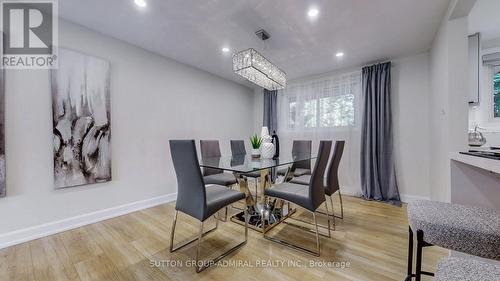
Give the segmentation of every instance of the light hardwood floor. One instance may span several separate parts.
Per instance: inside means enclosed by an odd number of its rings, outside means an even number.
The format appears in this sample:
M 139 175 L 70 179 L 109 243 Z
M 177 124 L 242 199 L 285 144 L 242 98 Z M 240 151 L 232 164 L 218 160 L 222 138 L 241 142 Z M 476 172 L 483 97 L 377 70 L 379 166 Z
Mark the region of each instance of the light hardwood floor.
M 337 226 L 331 239 L 321 237 L 321 258 L 316 258 L 263 239 L 261 233 L 249 230 L 249 242 L 242 249 L 222 261 L 227 262 L 243 263 L 244 268 L 235 268 L 227 263 L 217 268 L 211 268 L 197 275 L 194 268 L 185 266 L 195 256 L 196 243 L 171 254 L 168 249 L 173 210 L 173 204 L 162 205 L 7 248 L 0 251 L 0 280 L 226 280 L 371 280 L 404 280 L 406 268 L 407 242 L 407 228 L 406 207 L 400 208 L 376 202 L 370 202 L 344 195 L 344 220 L 337 219 Z M 206 258 L 218 256 L 218 249 L 228 249 L 243 238 L 243 227 L 234 223 L 220 223 L 217 231 L 205 237 L 203 241 L 202 256 Z M 314 248 L 314 236 L 287 225 L 282 224 L 269 233 L 302 242 Z M 185 215 L 180 215 L 177 226 L 176 242 L 188 238 L 197 233 L 198 223 Z M 448 253 L 443 249 L 432 247 L 424 249 L 424 269 L 433 272 L 437 261 Z M 349 263 L 349 267 L 342 268 L 323 266 L 310 267 L 310 261 L 325 262 L 332 261 Z M 184 266 L 176 267 L 166 263 L 170 261 L 182 261 Z M 292 261 L 291 266 L 281 266 L 277 261 Z M 213 220 L 205 225 L 212 227 Z M 257 267 L 257 263 L 269 265 Z

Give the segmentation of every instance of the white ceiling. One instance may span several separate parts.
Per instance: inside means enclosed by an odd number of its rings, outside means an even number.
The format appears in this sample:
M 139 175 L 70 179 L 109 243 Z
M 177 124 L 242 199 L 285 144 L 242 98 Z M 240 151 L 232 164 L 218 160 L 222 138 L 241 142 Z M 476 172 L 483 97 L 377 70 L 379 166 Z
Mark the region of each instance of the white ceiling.
M 63 18 L 151 51 L 237 82 L 245 84 L 242 79 L 232 73 L 231 54 L 222 54 L 221 46 L 229 46 L 232 52 L 253 47 L 285 71 L 291 79 L 357 66 L 380 60 L 405 56 L 427 51 L 430 46 L 450 0 L 250 0 L 146 0 L 148 6 L 143 9 L 136 6 L 133 0 L 59 0 L 59 12 Z M 263 44 L 253 33 L 261 28 L 265 29 L 273 36 Z M 310 21 L 307 16 L 307 9 L 313 5 L 321 11 L 316 21 Z M 341 49 L 346 55 L 338 60 L 334 54 Z

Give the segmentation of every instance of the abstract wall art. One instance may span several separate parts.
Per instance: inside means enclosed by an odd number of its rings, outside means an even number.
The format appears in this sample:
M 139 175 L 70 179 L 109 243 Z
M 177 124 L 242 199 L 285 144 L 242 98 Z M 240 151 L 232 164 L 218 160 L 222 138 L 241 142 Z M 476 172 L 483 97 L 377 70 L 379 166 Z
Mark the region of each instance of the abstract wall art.
M 111 148 L 110 103 L 110 62 L 70 50 L 59 48 L 59 68 L 51 71 L 53 120 L 54 179 L 56 188 L 62 188 L 111 181 Z
M 5 107 L 5 97 L 4 74 L 4 70 L 0 68 L 0 197 L 6 197 L 6 172 L 5 149 L 5 121 L 4 117 Z M 0 48 L 0 52 L 2 52 L 1 46 Z

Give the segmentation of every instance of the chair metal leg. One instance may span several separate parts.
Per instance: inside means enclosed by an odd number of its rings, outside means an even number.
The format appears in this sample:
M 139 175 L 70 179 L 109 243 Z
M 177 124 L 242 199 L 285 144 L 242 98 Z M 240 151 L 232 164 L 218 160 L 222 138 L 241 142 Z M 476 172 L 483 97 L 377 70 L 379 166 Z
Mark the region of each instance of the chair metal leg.
M 218 220 L 222 221 L 223 222 L 227 222 L 228 214 L 228 208 L 227 206 L 223 209 L 225 209 L 225 214 L 224 218 L 221 218 L 220 215 L 220 210 L 216 213 L 217 214 L 213 216 Z
M 325 216 L 327 216 L 326 217 L 328 221 L 328 226 L 323 226 L 325 225 L 318 224 L 318 227 L 323 228 L 328 230 L 328 235 L 327 235 L 320 233 L 318 234 L 324 237 L 331 238 L 331 222 L 330 218 L 333 217 L 333 221 L 334 231 L 335 229 L 335 223 L 333 215 L 330 215 L 328 207 L 327 200 L 325 200 L 326 213 L 324 212 L 317 211 L 315 212 Z M 315 233 L 315 230 L 304 226 L 295 224 L 284 220 L 283 223 L 300 229 L 314 233 Z M 287 218 L 290 219 L 298 221 L 312 225 L 314 225 L 314 222 L 290 216 L 290 217 Z
M 200 228 L 199 233 L 197 246 L 196 261 L 196 272 L 199 273 L 205 265 L 201 267 L 199 265 L 199 259 L 201 248 L 201 242 L 203 234 L 203 221 L 200 221 Z
M 405 280 L 406 281 L 407 281 L 411 280 L 413 272 L 413 232 L 410 226 L 409 228 L 409 236 L 408 241 L 409 239 L 408 246 L 408 250 L 407 269 L 407 276 Z
M 248 223 L 249 219 L 248 212 L 248 205 L 247 207 L 245 203 L 244 215 L 245 217 L 245 243 L 247 242 L 248 238 Z
M 331 238 L 331 230 L 330 215 L 328 215 L 327 214 L 328 225 L 328 237 Z M 325 203 L 326 213 L 328 214 L 329 213 L 327 201 L 325 199 Z M 333 209 L 333 204 L 332 207 Z
M 416 281 L 421 281 L 421 276 L 424 275 L 430 276 L 434 276 L 434 273 L 428 272 L 422 270 L 422 251 L 424 247 L 433 246 L 433 245 L 428 243 L 424 241 L 424 234 L 422 230 L 417 230 L 417 238 L 416 261 L 416 270 L 414 274 L 412 271 L 413 247 L 413 231 L 409 227 L 409 244 L 408 255 L 407 276 L 404 281 L 410 281 L 414 276 Z
M 236 204 L 231 204 L 231 207 L 234 209 L 241 211 L 243 211 L 243 208 L 241 208 L 234 205 Z M 231 189 L 235 189 L 233 188 L 239 186 L 238 182 L 237 184 L 231 185 Z M 226 212 L 225 220 L 221 220 L 221 221 L 226 222 L 227 220 L 227 216 L 228 216 Z M 238 176 L 234 176 L 237 178 L 238 178 Z
M 170 252 L 174 252 L 196 241 L 197 241 L 198 238 L 196 238 L 186 241 L 175 247 L 174 246 L 174 239 L 176 224 L 178 213 L 176 209 L 174 213 L 174 218 L 172 226 L 170 241 Z M 216 223 L 215 227 L 207 231 L 208 232 L 203 233 L 203 237 L 204 236 L 214 231 L 218 228 L 218 219 L 214 216 Z
M 172 226 L 170 238 L 170 252 L 173 252 L 173 243 L 175 231 L 176 224 L 178 213 L 178 212 L 176 209 L 174 212 L 174 216 Z
M 342 198 L 340 192 L 341 191 L 338 191 L 339 195 L 341 210 L 341 216 L 336 216 L 335 213 L 333 205 L 333 200 L 332 196 L 327 196 L 331 199 L 330 200 L 332 208 L 332 216 L 335 218 L 344 219 L 343 218 L 343 209 Z M 321 211 L 318 211 L 316 212 L 324 215 L 326 215 L 326 213 Z M 335 220 L 334 218 L 334 227 L 335 225 Z
M 341 211 L 341 216 L 337 218 L 343 219 L 343 214 L 344 212 L 343 207 L 342 196 L 340 190 L 338 190 L 339 197 L 340 201 Z
M 228 218 L 228 206 L 226 206 L 225 209 L 225 214 L 224 219 L 220 218 L 219 219 L 223 222 L 227 222 Z M 233 184 L 229 186 L 227 186 L 227 187 L 232 190 L 234 189 L 234 187 L 238 184 Z M 234 204 L 232 204 L 230 205 L 234 208 L 232 205 Z
M 422 248 L 423 236 L 423 232 L 422 230 L 418 230 L 417 233 L 417 244 L 416 263 L 416 268 L 415 275 L 416 273 L 415 279 L 416 281 L 420 281 L 421 279 L 422 271 L 421 267 L 422 257 Z
M 215 264 L 222 259 L 237 250 L 244 246 L 247 243 L 248 239 L 248 219 L 247 206 L 245 206 L 244 214 L 245 216 L 245 240 L 232 248 L 223 253 L 217 257 L 211 260 L 207 260 L 200 263 L 201 241 L 202 237 L 204 236 L 203 233 L 203 222 L 201 222 L 200 226 L 200 230 L 198 238 L 198 244 L 196 258 L 196 272 L 199 273 L 214 264 Z
M 264 222 L 262 223 L 263 235 L 264 238 L 271 241 L 291 248 L 309 254 L 319 257 L 320 256 L 319 237 L 320 233 L 319 233 L 317 221 L 315 212 L 311 212 L 313 215 L 313 219 L 316 231 L 315 230 L 316 238 L 316 252 L 298 245 L 293 244 L 289 242 L 273 237 L 269 236 L 266 235 L 266 231 Z
M 333 228 L 335 231 L 336 227 L 336 223 L 335 218 L 334 208 L 332 196 L 328 196 L 330 197 L 330 201 L 332 209 L 332 215 L 331 215 L 333 222 Z
M 320 255 L 320 249 L 319 232 L 318 227 L 317 220 L 315 212 L 313 212 L 313 217 L 314 223 L 316 227 L 316 239 L 317 253 L 319 257 Z

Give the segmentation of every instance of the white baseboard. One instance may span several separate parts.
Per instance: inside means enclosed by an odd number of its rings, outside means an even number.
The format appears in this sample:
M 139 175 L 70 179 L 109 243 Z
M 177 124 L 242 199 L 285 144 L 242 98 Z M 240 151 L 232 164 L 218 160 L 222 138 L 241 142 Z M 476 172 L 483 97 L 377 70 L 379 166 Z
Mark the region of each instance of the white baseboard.
M 357 189 L 348 187 L 342 187 L 340 191 L 341 191 L 342 195 L 344 195 L 356 197 L 360 197 L 362 196 L 362 192 L 360 190 L 358 191 Z
M 81 215 L 35 226 L 0 234 L 0 249 L 40 238 L 76 228 L 108 219 L 116 217 L 169 202 L 175 201 L 177 194 L 173 193 L 126 204 Z M 401 194 L 401 200 L 406 203 L 418 200 L 429 200 L 429 198 L 418 196 Z M 353 191 L 356 189 L 346 188 L 342 188 L 342 194 L 359 197 L 362 192 Z
M 175 193 L 155 197 L 109 208 L 61 220 L 9 232 L 0 235 L 0 249 L 40 238 L 86 225 L 127 214 L 133 212 L 170 202 L 175 201 L 177 194 Z
M 429 199 L 431 198 L 427 197 L 412 195 L 404 194 L 400 194 L 401 200 L 402 202 L 407 203 L 419 200 L 431 200 Z M 343 187 L 341 190 L 342 194 L 357 197 L 362 197 L 362 193 L 360 189 L 358 192 L 358 189 L 354 188 Z
M 427 200 L 425 201 L 431 200 L 429 199 L 431 198 L 427 197 L 412 195 L 404 194 L 400 194 L 401 200 L 402 202 L 407 203 L 413 202 L 419 200 Z

